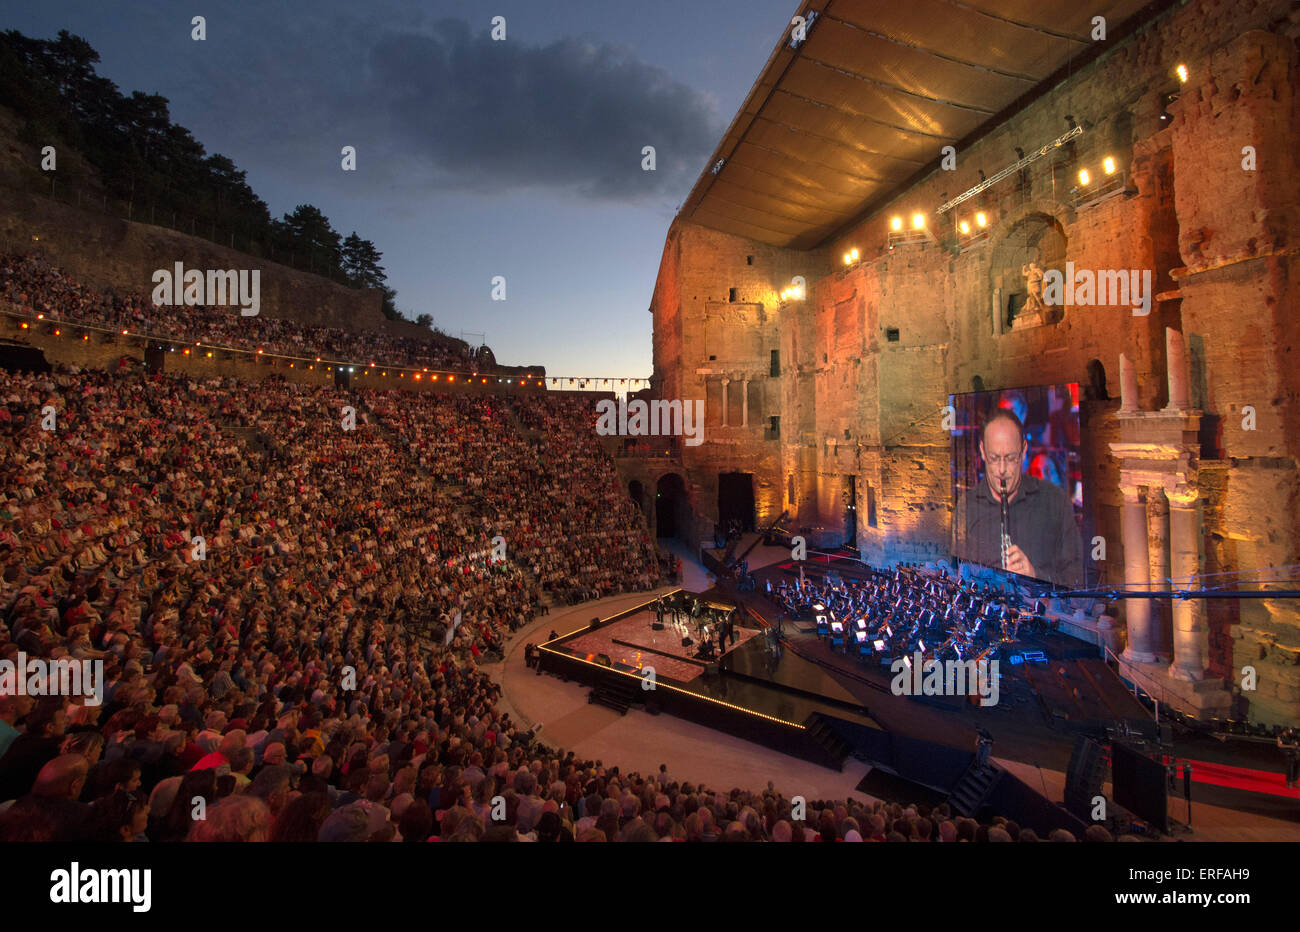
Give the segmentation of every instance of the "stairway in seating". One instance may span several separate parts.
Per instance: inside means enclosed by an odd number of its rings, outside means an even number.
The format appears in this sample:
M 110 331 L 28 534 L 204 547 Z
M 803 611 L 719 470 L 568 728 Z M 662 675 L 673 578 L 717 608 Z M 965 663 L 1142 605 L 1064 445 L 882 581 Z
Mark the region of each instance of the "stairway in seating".
M 806 737 L 821 753 L 823 763 L 838 770 L 842 770 L 844 760 L 849 756 L 852 750 L 851 746 L 837 734 L 821 713 L 813 713 L 804 723 Z
M 245 426 L 233 424 L 223 424 L 220 429 L 225 433 L 235 437 L 251 449 L 265 457 L 276 457 L 281 453 L 280 448 L 256 426 Z
M 638 683 L 620 676 L 614 683 L 603 683 L 593 687 L 588 696 L 589 703 L 598 704 L 617 711 L 624 715 L 630 706 L 640 701 Z
M 514 406 L 513 399 L 505 399 L 504 404 L 504 413 L 514 429 L 522 437 L 534 442 L 542 438 L 542 431 L 525 426 Z
M 1001 771 L 992 764 L 986 764 L 981 767 L 977 765 L 976 761 L 972 761 L 971 765 L 950 793 L 947 801 L 954 813 L 964 816 L 973 817 L 978 811 L 1001 775 Z

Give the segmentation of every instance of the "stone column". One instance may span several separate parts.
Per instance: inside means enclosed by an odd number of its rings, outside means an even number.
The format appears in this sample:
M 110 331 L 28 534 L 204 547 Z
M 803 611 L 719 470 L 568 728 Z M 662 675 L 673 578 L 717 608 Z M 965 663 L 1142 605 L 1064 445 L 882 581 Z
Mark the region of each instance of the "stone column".
M 1169 401 L 1166 411 L 1189 411 L 1188 374 L 1185 345 L 1182 333 L 1166 327 L 1166 338 L 1167 376 Z
M 749 379 L 744 379 L 742 382 L 742 428 L 748 428 L 748 391 Z
M 1197 489 L 1181 484 L 1168 492 L 1170 503 L 1170 534 L 1173 578 L 1176 589 L 1187 590 L 1198 588 L 1200 567 L 1200 511 Z M 1203 600 L 1175 598 L 1173 603 L 1174 660 L 1169 670 L 1170 676 L 1179 680 L 1199 681 L 1205 678 L 1205 646 L 1207 630 Z
M 1169 521 L 1169 505 L 1163 489 L 1158 486 L 1148 486 L 1147 491 L 1146 519 L 1149 551 L 1150 578 L 1155 589 L 1166 589 L 1165 581 L 1171 577 Z M 1169 654 L 1169 646 L 1167 642 L 1165 620 L 1168 612 L 1165 600 L 1153 600 L 1148 602 L 1152 637 L 1151 648 L 1158 656 Z
M 722 409 L 721 418 L 721 426 L 724 427 L 728 426 L 727 418 L 728 416 L 728 386 L 731 379 L 724 377 L 721 379 L 722 389 L 722 400 L 721 405 Z
M 1146 508 L 1140 497 L 1140 488 L 1135 485 L 1121 485 L 1124 501 L 1122 512 L 1122 528 L 1125 563 L 1125 583 L 1127 587 L 1140 590 L 1149 587 L 1149 565 Z M 1128 643 L 1123 656 L 1129 661 L 1139 663 L 1153 663 L 1157 660 L 1154 650 L 1155 640 L 1151 627 L 1150 601 L 1146 599 L 1125 599 L 1128 639 Z
M 1138 401 L 1138 392 L 1136 371 L 1132 363 L 1122 352 L 1119 357 L 1121 397 L 1122 403 L 1118 413 L 1135 413 L 1139 410 Z

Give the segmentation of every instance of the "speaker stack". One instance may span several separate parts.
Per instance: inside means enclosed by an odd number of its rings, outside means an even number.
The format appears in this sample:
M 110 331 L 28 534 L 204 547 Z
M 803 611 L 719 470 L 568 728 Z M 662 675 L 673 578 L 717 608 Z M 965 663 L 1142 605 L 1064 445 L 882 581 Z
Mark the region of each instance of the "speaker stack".
M 1077 736 L 1067 770 L 1064 800 L 1066 809 L 1080 819 L 1090 822 L 1094 798 L 1102 793 L 1107 764 L 1103 747 L 1092 739 L 1082 736 Z

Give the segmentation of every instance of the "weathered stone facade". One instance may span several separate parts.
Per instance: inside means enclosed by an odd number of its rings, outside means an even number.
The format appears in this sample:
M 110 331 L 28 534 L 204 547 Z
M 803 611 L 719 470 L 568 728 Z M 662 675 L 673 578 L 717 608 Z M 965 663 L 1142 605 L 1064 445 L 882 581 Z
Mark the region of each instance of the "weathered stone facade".
M 811 251 L 768 246 L 678 219 L 670 228 L 653 297 L 655 393 L 662 398 L 706 398 L 706 443 L 680 453 L 692 511 L 691 544 L 710 538 L 717 518 L 719 473 L 752 473 L 759 526 L 790 509 L 792 526 L 813 528 L 811 544 L 838 545 L 852 534 L 865 559 L 875 563 L 942 558 L 952 550 L 950 443 L 940 418 L 950 392 L 1080 382 L 1086 540 L 1104 539 L 1107 554 L 1089 565 L 1106 586 L 1167 581 L 1182 569 L 1209 575 L 1207 581 L 1271 579 L 1270 568 L 1300 565 L 1300 360 L 1296 358 L 1300 280 L 1297 52 L 1300 19 L 1292 3 L 1201 0 L 1175 8 L 1034 100 L 958 155 L 955 171 L 936 171 Z M 1234 712 L 1264 722 L 1300 723 L 1300 611 L 1296 600 L 1155 600 L 1149 607 L 1150 646 L 1129 654 L 1141 674 L 1172 703 L 1208 714 L 1228 714 L 1229 691 L 1238 692 Z M 1056 307 L 1040 321 L 1013 320 L 1027 290 L 1021 266 L 1035 260 L 1044 268 L 1151 271 L 1150 314 L 1137 315 L 1128 304 Z M 1187 462 L 1168 490 L 1121 481 L 1135 448 L 1168 448 L 1171 417 Z M 934 208 L 1065 133 L 1075 123 L 1084 133 L 944 215 Z M 925 213 L 926 235 L 890 247 L 890 219 Z M 1132 410 L 1120 414 L 1120 353 L 1134 366 Z M 985 234 L 959 234 L 978 210 L 990 220 Z M 796 275 L 807 280 L 804 300 L 780 299 Z M 1126 559 L 1125 542 L 1147 541 L 1146 559 Z M 1258 672 L 1258 689 L 1239 691 L 1246 664 Z M 1166 330 L 1173 330 L 1186 359 L 1169 358 Z M 1171 404 L 1170 383 L 1186 384 L 1185 404 Z M 1084 167 L 1093 174 L 1091 190 L 1076 180 Z

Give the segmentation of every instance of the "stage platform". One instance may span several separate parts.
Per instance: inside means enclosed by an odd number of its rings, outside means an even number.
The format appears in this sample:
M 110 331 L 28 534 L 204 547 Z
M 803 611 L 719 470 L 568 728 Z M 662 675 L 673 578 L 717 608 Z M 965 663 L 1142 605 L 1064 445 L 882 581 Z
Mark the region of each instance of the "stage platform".
M 815 735 L 818 716 L 831 716 L 865 729 L 881 729 L 855 696 L 819 667 L 770 640 L 759 625 L 737 625 L 737 639 L 715 662 L 695 657 L 696 644 L 683 648 L 681 631 L 668 621 L 660 631 L 653 630 L 653 602 L 648 602 L 539 646 L 539 669 L 593 686 L 594 702 L 606 697 L 673 714 L 839 770 L 850 749 Z M 698 644 L 693 621 L 687 631 Z M 653 689 L 646 673 L 654 668 Z
M 701 659 L 698 655 L 701 639 L 700 627 L 688 621 L 680 624 L 665 620 L 662 630 L 654 630 L 656 615 L 652 609 L 642 609 L 613 623 L 565 641 L 566 648 L 591 660 L 603 655 L 638 672 L 647 667 L 653 667 L 656 677 L 664 677 L 683 686 L 701 677 L 711 662 L 717 663 L 719 658 Z M 737 626 L 735 641 L 730 641 L 720 656 L 727 657 L 762 632 L 756 629 Z M 687 636 L 692 643 L 685 647 L 682 642 Z
M 765 582 L 793 581 L 799 577 L 799 565 L 785 561 L 757 570 L 757 591 L 740 593 L 726 580 L 705 595 L 738 601 L 756 627 L 779 624 L 786 655 L 795 654 L 820 672 L 820 681 L 834 684 L 840 693 L 849 693 L 880 728 L 903 740 L 929 742 L 964 752 L 974 747 L 979 727 L 993 735 L 998 757 L 1060 772 L 1068 770 L 1075 737 L 1081 733 L 1105 740 L 1105 729 L 1123 721 L 1155 731 L 1152 715 L 1099 656 L 1096 646 L 1054 631 L 1025 637 L 1002 648 L 1000 701 L 986 708 L 955 697 L 894 696 L 889 686 L 894 676 L 887 667 L 835 649 L 813 629 L 805 633 L 765 593 Z M 1209 735 L 1181 733 L 1172 740 L 1175 759 L 1191 761 L 1200 799 L 1223 807 L 1291 821 L 1300 821 L 1300 790 L 1283 786 L 1281 755 L 1271 746 L 1220 741 Z M 810 580 L 832 571 L 845 578 L 865 578 L 871 571 L 852 559 L 825 556 L 802 563 L 804 577 Z M 790 675 L 786 670 L 757 667 L 744 672 L 779 682 Z M 1010 664 L 1010 655 L 1039 651 L 1048 661 Z

